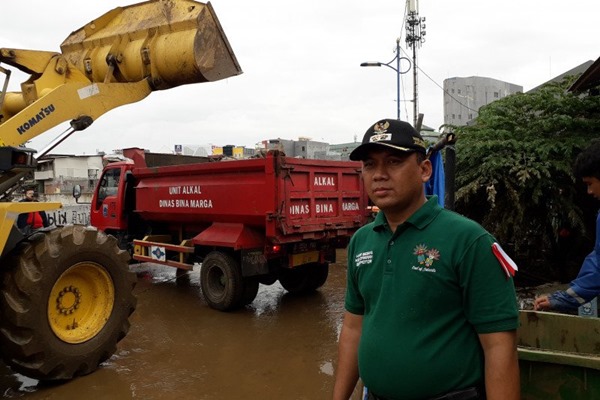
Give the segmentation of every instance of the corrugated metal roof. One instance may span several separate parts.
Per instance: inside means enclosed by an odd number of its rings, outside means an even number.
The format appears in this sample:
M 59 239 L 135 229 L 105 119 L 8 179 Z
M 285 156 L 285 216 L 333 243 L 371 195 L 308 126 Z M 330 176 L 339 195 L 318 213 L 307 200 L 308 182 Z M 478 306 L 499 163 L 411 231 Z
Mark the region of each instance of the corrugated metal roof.
M 585 70 L 582 74 L 568 89 L 569 92 L 578 92 L 590 89 L 596 86 L 600 86 L 600 58 L 598 58 L 592 65 Z
M 527 91 L 526 93 L 532 93 L 538 90 L 543 86 L 548 83 L 553 82 L 559 82 L 567 76 L 576 75 L 584 72 L 588 69 L 593 65 L 593 61 L 589 60 L 551 79 Z

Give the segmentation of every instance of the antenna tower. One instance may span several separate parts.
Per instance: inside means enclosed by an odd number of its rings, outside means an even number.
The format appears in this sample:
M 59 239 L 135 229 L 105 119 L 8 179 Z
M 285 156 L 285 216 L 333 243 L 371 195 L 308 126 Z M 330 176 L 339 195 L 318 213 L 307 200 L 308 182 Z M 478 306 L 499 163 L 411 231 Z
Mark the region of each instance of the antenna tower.
M 418 0 L 407 0 L 408 13 L 406 20 L 406 30 L 407 28 L 406 40 L 407 46 L 412 49 L 413 79 L 413 122 L 415 127 L 417 127 L 418 115 L 418 89 L 417 58 L 417 50 L 425 41 L 426 32 L 425 17 L 419 17 L 418 6 Z

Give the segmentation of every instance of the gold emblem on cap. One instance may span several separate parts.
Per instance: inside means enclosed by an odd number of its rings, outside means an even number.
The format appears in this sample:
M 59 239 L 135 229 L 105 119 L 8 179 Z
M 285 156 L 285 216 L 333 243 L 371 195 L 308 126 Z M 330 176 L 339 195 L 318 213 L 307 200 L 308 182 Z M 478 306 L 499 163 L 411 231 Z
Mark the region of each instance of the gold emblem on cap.
M 386 132 L 389 127 L 389 122 L 387 121 L 383 122 L 379 122 L 374 125 L 374 129 L 373 127 L 375 133 L 380 134 L 386 133 Z
M 413 137 L 413 140 L 415 144 L 421 147 L 426 148 L 427 148 L 427 143 L 422 139 L 415 137 Z

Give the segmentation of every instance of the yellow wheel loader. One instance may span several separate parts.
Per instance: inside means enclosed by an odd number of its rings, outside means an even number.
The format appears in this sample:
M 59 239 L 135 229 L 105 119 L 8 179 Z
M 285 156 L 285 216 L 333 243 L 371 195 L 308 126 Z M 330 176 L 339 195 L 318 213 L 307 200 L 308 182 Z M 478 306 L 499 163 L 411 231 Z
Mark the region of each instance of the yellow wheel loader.
M 153 0 L 112 10 L 70 34 L 62 44 L 60 53 L 41 51 L 0 48 L 0 70 L 5 76 L 0 93 L 0 353 L 5 363 L 19 373 L 40 380 L 65 380 L 92 372 L 115 352 L 117 344 L 129 331 L 128 319 L 137 304 L 133 292 L 136 277 L 128 269 L 129 254 L 118 247 L 116 239 L 91 227 L 73 225 L 42 230 L 25 235 L 15 227 L 18 214 L 59 208 L 61 203 L 7 202 L 8 195 L 27 173 L 35 169 L 34 151 L 21 146 L 29 140 L 66 121 L 70 121 L 72 127 L 58 140 L 58 144 L 74 131 L 84 129 L 99 117 L 113 108 L 141 100 L 156 90 L 163 90 L 186 84 L 214 81 L 241 74 L 241 70 L 211 4 L 185 0 Z M 17 68 L 30 76 L 21 86 L 21 92 L 7 92 L 10 70 L 1 63 Z

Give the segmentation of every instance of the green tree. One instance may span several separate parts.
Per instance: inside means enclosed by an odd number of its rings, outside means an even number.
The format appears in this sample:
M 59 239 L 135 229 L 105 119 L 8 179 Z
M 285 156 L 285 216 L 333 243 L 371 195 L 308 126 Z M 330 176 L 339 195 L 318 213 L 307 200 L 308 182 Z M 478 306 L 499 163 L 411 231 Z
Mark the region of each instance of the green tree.
M 581 183 L 576 182 L 572 174 L 572 163 L 579 152 L 593 139 L 600 137 L 600 96 L 578 95 L 565 91 L 576 77 L 569 77 L 558 83 L 550 83 L 531 93 L 521 93 L 508 96 L 483 107 L 473 125 L 455 128 L 458 139 L 456 145 L 456 210 L 482 223 L 519 261 L 522 269 L 545 268 L 540 272 L 547 275 L 548 266 L 553 266 L 553 272 L 558 272 L 558 263 L 566 261 L 564 251 L 558 247 L 561 232 L 585 232 L 587 215 L 581 201 L 585 197 Z M 575 265 L 580 265 L 581 259 L 575 261 Z

